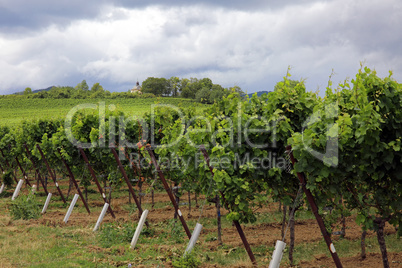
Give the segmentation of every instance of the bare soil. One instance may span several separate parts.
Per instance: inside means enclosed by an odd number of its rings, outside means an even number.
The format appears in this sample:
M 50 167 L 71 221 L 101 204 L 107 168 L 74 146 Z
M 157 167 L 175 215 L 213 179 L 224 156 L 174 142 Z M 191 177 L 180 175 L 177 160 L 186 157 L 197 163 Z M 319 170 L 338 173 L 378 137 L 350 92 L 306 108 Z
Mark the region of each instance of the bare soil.
M 281 238 L 281 224 L 277 223 L 264 223 L 244 226 L 242 227 L 251 246 L 264 245 L 274 246 L 276 241 Z M 302 243 L 313 243 L 323 240 L 320 230 L 315 220 L 296 220 L 295 231 L 295 240 L 296 245 Z M 139 217 L 138 213 L 134 213 L 130 214 L 124 207 L 128 204 L 128 192 L 126 196 L 112 199 L 111 205 L 117 217 L 114 220 L 108 212 L 103 222 L 112 222 L 116 220 L 121 222 L 138 221 Z M 340 257 L 344 267 L 360 267 L 375 268 L 382 267 L 382 259 L 380 253 L 368 253 L 366 259 L 362 260 L 359 255 L 350 257 Z M 79 226 L 86 227 L 93 226 L 97 221 L 99 214 L 98 212 L 86 213 L 73 211 L 73 212 L 66 226 Z M 50 226 L 65 226 L 63 220 L 67 209 L 61 209 L 58 211 L 50 211 L 43 215 L 40 219 L 28 222 L 34 225 L 38 224 Z M 172 205 L 169 204 L 160 208 L 152 209 L 148 215 L 147 219 L 151 225 L 172 219 L 174 214 L 174 210 Z M 302 261 L 298 267 L 334 267 L 332 259 L 324 255 L 313 255 L 311 261 Z M 243 247 L 241 240 L 234 226 L 227 228 L 223 228 L 223 243 L 235 247 Z M 346 219 L 347 232 L 345 239 L 352 240 L 356 240 L 360 238 L 361 234 L 361 227 L 356 224 L 353 216 Z M 187 205 L 180 208 L 183 214 L 186 219 L 198 219 L 200 215 L 201 209 L 193 206 L 190 215 Z M 402 267 L 402 253 L 389 253 L 388 257 L 391 267 Z M 216 211 L 215 206 L 207 202 L 203 210 L 202 217 L 211 219 L 216 217 Z M 170 202 L 168 195 L 162 192 L 155 194 L 154 199 L 155 203 L 166 202 Z M 89 200 L 89 207 L 92 208 L 98 207 L 98 211 L 104 205 L 103 201 L 99 195 L 99 200 Z M 278 209 L 278 204 L 272 203 L 258 212 L 263 213 L 271 212 Z M 201 236 L 216 232 L 216 228 L 203 228 Z M 385 235 L 393 234 L 397 231 L 391 226 L 386 224 Z M 208 242 L 208 247 L 212 252 L 218 248 L 217 241 Z M 143 203 L 149 207 L 151 203 L 151 194 L 147 194 L 143 199 Z M 251 267 L 251 263 L 245 263 L 234 267 Z M 182 197 L 181 202 L 188 202 L 187 193 Z M 201 207 L 204 202 L 204 199 L 200 196 L 198 202 Z M 218 265 L 205 265 L 201 267 L 221 267 Z M 372 232 L 368 232 L 367 238 L 376 235 Z M 339 236 L 332 236 L 333 241 L 339 240 Z M 221 209 L 222 215 L 227 213 L 226 209 Z M 84 207 L 79 199 L 77 205 Z M 61 198 L 55 193 L 55 198 Z M 286 239 L 289 240 L 289 231 Z M 192 200 L 194 200 L 194 195 L 192 194 Z

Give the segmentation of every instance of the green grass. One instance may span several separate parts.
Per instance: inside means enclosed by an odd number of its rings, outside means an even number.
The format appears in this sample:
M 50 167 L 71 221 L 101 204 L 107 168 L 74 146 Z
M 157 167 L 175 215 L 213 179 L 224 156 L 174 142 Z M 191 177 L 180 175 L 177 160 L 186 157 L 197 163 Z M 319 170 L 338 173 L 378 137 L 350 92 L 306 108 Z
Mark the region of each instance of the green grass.
M 13 220 L 9 210 L 11 202 L 10 197 L 2 196 L 0 200 L 0 263 L 4 267 L 127 267 L 131 262 L 134 268 L 139 265 L 146 267 L 164 267 L 171 262 L 178 261 L 183 254 L 188 242 L 179 220 L 175 225 L 171 219 L 154 223 L 141 235 L 135 250 L 129 249 L 129 241 L 137 223 L 118 218 L 111 223 L 104 223 L 98 232 L 92 232 L 94 223 L 87 226 L 41 223 L 36 221 Z M 242 246 L 232 246 L 224 244 L 211 251 L 210 246 L 216 243 L 216 219 L 202 217 L 203 230 L 209 229 L 213 231 L 201 237 L 194 250 L 196 258 L 205 264 L 218 265 L 227 267 L 240 266 L 250 266 L 250 262 L 246 252 Z M 316 242 L 302 243 L 296 243 L 294 254 L 295 263 L 312 260 L 317 255 L 329 255 L 324 240 Z M 360 239 L 355 240 L 335 238 L 334 243 L 337 251 L 341 257 L 355 256 L 360 253 Z M 260 266 L 267 267 L 274 249 L 273 245 L 260 244 L 251 247 Z M 387 248 L 389 252 L 402 252 L 402 244 L 394 233 L 386 237 Z M 256 224 L 276 222 L 282 217 L 280 211 L 271 213 L 261 213 L 258 217 Z M 47 211 L 66 212 L 73 194 L 70 194 L 68 205 L 64 205 L 59 197 L 52 200 Z M 367 253 L 373 252 L 380 253 L 375 236 L 366 238 Z M 298 220 L 313 218 L 310 211 L 300 210 L 297 216 Z M 79 213 L 86 214 L 86 210 L 79 199 L 73 213 Z M 126 189 L 114 190 L 113 197 L 129 196 Z M 91 190 L 87 197 L 91 200 L 101 200 L 99 194 Z M 231 228 L 231 222 L 222 216 L 222 228 Z M 188 226 L 192 229 L 199 217 L 187 220 Z M 91 213 L 99 214 L 103 207 L 91 207 Z M 40 194 L 37 198 L 39 203 L 44 204 L 46 196 Z M 282 264 L 286 266 L 289 262 L 286 251 L 283 258 Z M 155 207 L 164 207 L 169 204 L 165 202 L 158 202 Z M 134 206 L 122 205 L 121 207 L 129 211 Z M 225 241 L 225 232 L 222 239 Z M 161 190 L 158 194 L 165 193 Z M 213 206 L 207 203 L 206 206 Z
M 331 257 L 326 244 L 323 240 L 318 242 L 312 243 L 304 243 L 296 244 L 293 256 L 296 261 L 296 265 L 301 259 L 309 260 L 313 260 L 315 255 L 325 255 L 330 259 Z M 347 257 L 359 255 L 361 251 L 360 240 L 340 239 L 336 241 L 334 239 L 334 244 L 337 252 L 339 256 L 343 257 Z M 385 239 L 388 252 L 402 252 L 402 247 L 401 238 L 398 239 L 396 234 L 385 236 Z M 379 245 L 375 236 L 366 239 L 366 253 L 380 253 Z
M 197 103 L 190 99 L 172 98 L 164 98 L 113 99 L 25 99 L 21 98 L 15 99 L 0 99 L 0 126 L 7 126 L 14 127 L 24 120 L 41 119 L 55 119 L 64 118 L 72 108 L 80 104 L 88 104 L 105 105 L 106 110 L 113 107 L 124 112 L 129 116 L 140 116 L 151 111 L 151 105 L 156 103 L 167 104 L 180 107 L 196 106 L 198 109 L 202 109 L 208 106 Z
M 165 267 L 169 263 L 180 259 L 188 242 L 187 238 L 179 221 L 174 224 L 172 220 L 167 220 L 151 223 L 151 228 L 142 234 L 135 249 L 131 251 L 129 242 L 137 223 L 119 217 L 111 223 L 102 223 L 100 231 L 93 233 L 92 229 L 95 223 L 65 225 L 59 221 L 55 223 L 27 220 L 13 220 L 10 214 L 11 194 L 0 196 L 0 263 L 6 267 L 127 267 L 130 262 L 135 266 L 142 265 L 146 267 Z M 242 246 L 232 246 L 224 244 L 211 250 L 211 245 L 216 245 L 216 219 L 203 217 L 200 222 L 203 226 L 203 230 L 209 230 L 208 234 L 200 237 L 195 248 L 195 255 L 202 263 L 227 267 L 240 266 L 250 266 L 250 262 L 247 254 Z M 323 255 L 330 257 L 325 242 L 321 240 L 317 242 L 296 243 L 294 254 L 295 263 L 314 260 L 314 256 Z M 341 257 L 356 256 L 360 255 L 360 240 L 342 239 L 334 236 L 334 246 Z M 260 244 L 251 247 L 259 264 L 267 267 L 274 249 L 274 245 Z M 257 222 L 246 226 L 268 223 L 279 223 L 282 218 L 282 213 L 276 211 L 268 213 L 260 213 L 257 218 Z M 66 212 L 75 191 L 73 189 L 66 206 L 59 197 L 53 199 L 49 206 L 48 211 Z M 386 237 L 387 248 L 389 252 L 402 252 L 402 244 L 394 233 Z M 366 239 L 366 252 L 380 253 L 375 235 Z M 301 208 L 296 215 L 297 220 L 307 220 L 313 218 L 310 211 Z M 101 201 L 101 197 L 95 190 L 95 185 L 91 185 L 88 196 L 89 200 L 96 200 Z M 123 188 L 113 191 L 113 198 L 124 197 L 128 199 L 128 190 Z M 72 216 L 77 213 L 84 214 L 88 213 L 79 199 Z M 120 205 L 121 209 L 137 214 L 134 203 L 131 206 L 127 204 Z M 232 223 L 222 216 L 222 228 L 232 228 Z M 198 217 L 194 217 L 186 221 L 191 230 L 196 224 Z M 91 214 L 98 215 L 103 207 L 90 206 Z M 37 199 L 40 204 L 45 203 L 46 195 L 37 193 Z M 172 205 L 168 202 L 157 202 L 154 207 L 161 208 Z M 289 265 L 287 249 L 281 262 L 283 266 Z M 150 208 L 150 193 L 146 198 L 145 208 Z M 193 212 L 199 211 L 201 207 L 197 209 L 192 202 Z M 157 190 L 157 195 L 164 194 L 164 190 Z M 67 192 L 66 185 L 63 185 L 63 192 Z M 198 204 L 203 205 L 202 196 Z M 188 202 L 183 197 L 180 202 Z M 225 243 L 225 230 L 222 237 Z M 214 207 L 207 202 L 205 206 Z M 171 213 L 173 218 L 173 209 Z

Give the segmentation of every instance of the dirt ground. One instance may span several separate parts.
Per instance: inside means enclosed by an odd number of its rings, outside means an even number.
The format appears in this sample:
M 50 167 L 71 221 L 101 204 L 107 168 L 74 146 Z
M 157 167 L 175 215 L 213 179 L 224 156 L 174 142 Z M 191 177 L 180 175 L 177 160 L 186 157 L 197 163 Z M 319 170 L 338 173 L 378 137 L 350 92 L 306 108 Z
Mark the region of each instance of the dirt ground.
M 262 224 L 242 226 L 245 234 L 251 246 L 263 245 L 269 245 L 274 246 L 276 241 L 281 238 L 281 224 L 277 223 L 264 223 Z M 300 243 L 313 243 L 323 240 L 320 230 L 315 220 L 296 220 L 295 231 L 295 240 L 296 245 Z M 128 203 L 128 193 L 126 196 L 112 199 L 111 206 L 117 216 L 114 220 L 108 212 L 103 222 L 112 222 L 116 220 L 123 222 L 134 221 L 138 221 L 139 217 L 138 213 L 131 214 L 124 208 Z M 346 257 L 340 257 L 344 267 L 360 267 L 375 268 L 382 267 L 382 260 L 380 252 L 376 253 L 368 253 L 366 259 L 361 260 L 360 256 Z M 86 227 L 95 225 L 99 215 L 99 212 L 86 213 L 74 211 L 66 225 L 73 226 L 81 226 Z M 63 226 L 62 223 L 67 209 L 61 209 L 58 211 L 50 211 L 45 214 L 38 220 L 33 220 L 28 224 L 41 224 L 49 226 Z M 169 204 L 161 208 L 151 209 L 148 215 L 147 219 L 151 225 L 166 220 L 172 219 L 174 212 L 173 206 Z M 235 247 L 244 247 L 234 226 L 227 228 L 223 228 L 222 232 L 223 238 L 223 243 Z M 298 267 L 335 267 L 332 259 L 323 255 L 313 255 L 313 261 L 302 261 Z M 345 239 L 356 240 L 360 238 L 361 234 L 361 229 L 355 222 L 353 216 L 346 219 L 347 232 Z M 200 215 L 201 209 L 193 206 L 190 215 L 186 204 L 180 208 L 183 214 L 186 219 L 198 219 Z M 402 253 L 389 253 L 389 260 L 391 267 L 402 267 Z M 216 218 L 216 211 L 215 207 L 207 202 L 203 210 L 202 218 Z M 165 192 L 155 193 L 154 199 L 155 203 L 171 201 Z M 92 208 L 98 207 L 98 212 L 103 206 L 103 201 L 99 195 L 98 200 L 89 200 L 89 207 Z M 260 211 L 261 213 L 271 212 L 278 209 L 278 204 L 272 203 Z M 395 228 L 387 224 L 385 231 L 386 235 L 396 233 Z M 210 233 L 216 233 L 216 229 L 205 228 L 202 230 L 201 237 Z M 151 201 L 151 194 L 147 194 L 143 200 L 143 204 L 146 204 L 149 208 Z M 216 250 L 218 246 L 217 241 L 211 241 L 209 247 L 211 251 Z M 181 202 L 188 202 L 186 193 L 182 198 Z M 251 267 L 251 264 L 247 263 L 236 267 Z M 199 198 L 198 204 L 201 206 L 204 202 L 203 198 Z M 368 232 L 367 237 L 371 237 L 376 234 L 372 232 Z M 205 267 L 220 267 L 216 265 L 206 265 Z M 332 240 L 336 241 L 340 237 L 334 236 Z M 79 206 L 83 206 L 80 200 L 78 202 Z M 222 210 L 223 215 L 228 211 Z M 286 240 L 289 240 L 289 231 Z M 192 194 L 192 200 L 194 200 L 194 195 Z
M 366 259 L 362 260 L 357 256 L 341 258 L 342 265 L 346 268 L 348 267 L 353 268 L 357 267 L 366 268 L 378 268 L 383 267 L 381 253 L 368 253 Z M 334 267 L 332 259 L 325 256 L 314 256 L 315 260 L 310 262 L 301 262 L 300 267 L 322 268 L 327 267 Z M 388 259 L 391 267 L 402 267 L 402 253 L 388 253 Z

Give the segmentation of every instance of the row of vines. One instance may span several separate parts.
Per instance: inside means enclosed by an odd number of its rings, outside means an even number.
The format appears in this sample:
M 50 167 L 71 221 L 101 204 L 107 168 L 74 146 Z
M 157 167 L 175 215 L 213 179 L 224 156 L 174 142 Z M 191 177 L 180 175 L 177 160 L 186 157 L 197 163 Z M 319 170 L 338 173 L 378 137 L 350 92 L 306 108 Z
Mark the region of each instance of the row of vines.
M 257 218 L 255 211 L 272 200 L 277 201 L 296 210 L 304 204 L 304 196 L 300 198 L 300 184 L 295 173 L 305 173 L 307 179 L 306 188 L 310 190 L 319 208 L 332 207 L 335 216 L 345 217 L 353 213 L 357 214 L 356 221 L 362 226 L 362 231 L 375 229 L 383 258 L 384 267 L 389 267 L 383 230 L 386 222 L 398 228 L 402 220 L 402 153 L 401 149 L 402 125 L 402 86 L 391 77 L 379 78 L 375 71 L 365 68 L 360 70 L 352 81 L 340 84 L 334 89 L 330 82 L 323 98 L 307 90 L 302 82 L 294 83 L 289 74 L 268 94 L 245 99 L 234 93 L 202 111 L 189 107 L 185 109 L 167 104 L 155 105 L 152 112 L 140 118 L 130 117 L 110 106 L 95 105 L 77 110 L 71 117 L 61 120 L 26 121 L 14 129 L 0 127 L 1 168 L 3 172 L 2 180 L 5 185 L 13 185 L 19 161 L 25 170 L 35 169 L 32 163 L 39 163 L 43 159 L 38 144 L 54 173 L 70 176 L 65 170 L 62 159 L 66 160 L 73 174 L 80 179 L 81 186 L 86 187 L 94 183 L 78 148 L 85 149 L 90 164 L 96 172 L 96 176 L 113 190 L 124 184 L 110 148 L 115 148 L 130 179 L 144 180 L 153 185 L 156 171 L 149 153 L 149 147 L 155 152 L 158 165 L 166 178 L 177 187 L 203 195 L 229 210 L 227 218 L 235 222 L 244 223 L 255 222 Z M 292 152 L 297 161 L 294 166 L 290 163 L 288 145 L 292 145 Z M 38 169 L 45 174 L 50 173 L 45 165 L 38 165 Z M 200 149 L 204 147 L 209 159 L 208 163 Z M 327 222 L 327 231 L 331 234 L 331 222 Z

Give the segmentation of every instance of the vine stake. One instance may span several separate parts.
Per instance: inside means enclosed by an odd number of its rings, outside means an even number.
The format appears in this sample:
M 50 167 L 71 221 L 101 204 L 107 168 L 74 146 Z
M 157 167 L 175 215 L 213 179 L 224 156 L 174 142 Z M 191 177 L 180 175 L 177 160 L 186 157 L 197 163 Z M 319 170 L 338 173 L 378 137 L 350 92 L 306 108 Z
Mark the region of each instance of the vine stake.
M 191 233 L 181 212 L 170 188 L 169 187 L 165 179 L 163 172 L 161 171 L 154 154 L 150 146 L 148 145 L 147 144 L 146 148 L 151 158 L 152 162 L 156 169 L 166 191 L 175 209 L 177 215 L 178 215 L 184 229 L 189 239 L 191 239 Z
M 85 161 L 90 172 L 92 177 L 94 180 L 103 199 L 106 204 L 107 202 L 106 196 L 103 192 L 101 185 L 100 185 L 98 180 L 93 169 L 92 168 L 86 155 L 83 149 L 81 148 L 79 148 L 80 152 L 83 157 L 84 161 Z M 114 213 L 110 205 L 109 203 L 108 210 L 111 214 L 113 218 L 116 218 Z
M 41 183 L 43 187 L 46 194 L 47 196 L 49 193 L 49 191 L 48 193 L 47 188 L 42 178 L 38 168 L 37 167 L 34 161 L 33 160 L 32 156 L 29 150 L 27 145 L 25 143 L 24 146 L 25 147 L 28 158 L 30 159 L 35 170 L 39 180 Z
M 74 184 L 80 197 L 83 202 L 86 209 L 89 215 L 90 213 L 90 211 L 87 203 L 84 198 L 75 178 L 70 168 L 67 163 L 64 159 L 59 148 L 57 149 L 60 155 L 62 161 L 66 168 L 68 172 L 70 177 Z
M 234 220 L 233 223 L 235 226 L 237 230 L 245 248 L 248 254 L 250 259 L 254 266 L 258 265 L 257 264 L 255 257 L 253 253 L 245 235 L 240 224 L 237 220 Z M 214 173 L 209 161 L 209 156 L 204 146 L 202 145 L 201 144 L 200 149 L 203 154 L 205 160 L 209 168 L 212 175 L 213 177 L 214 175 Z M 225 198 L 222 192 L 220 192 L 222 199 L 223 202 L 226 203 Z M 227 204 L 226 207 L 228 207 Z
M 26 174 L 24 169 L 22 167 L 18 159 L 18 157 L 15 157 L 16 162 L 20 169 L 22 173 L 27 184 L 31 187 L 32 187 L 32 186 L 29 181 L 27 174 Z
M 49 173 L 54 182 L 57 189 L 60 195 L 63 202 L 66 203 L 66 201 L 62 192 L 56 180 L 55 174 L 52 171 L 49 165 L 47 160 L 44 155 L 39 144 L 36 145 L 45 163 Z
M 304 174 L 305 173 L 301 173 L 297 172 L 297 175 L 300 182 L 305 193 L 311 208 L 315 216 L 325 241 L 328 247 L 335 264 L 337 268 L 341 268 L 343 267 L 340 260 L 338 255 L 337 254 L 334 246 L 329 235 L 326 230 L 325 225 L 322 218 L 319 214 L 318 212 L 318 208 L 316 204 L 313 196 L 310 190 L 306 188 L 306 178 Z M 289 146 L 285 147 L 289 154 L 293 167 L 297 161 L 295 159 L 293 155 L 292 148 L 289 144 Z
M 122 164 L 115 149 L 111 144 L 110 147 L 110 148 L 114 156 L 120 170 L 128 186 L 130 192 L 133 197 L 136 204 L 139 212 L 139 216 L 141 216 L 143 212 L 143 211 L 137 197 L 131 184 L 126 173 Z M 147 221 L 145 223 L 148 228 L 149 226 L 149 225 Z

